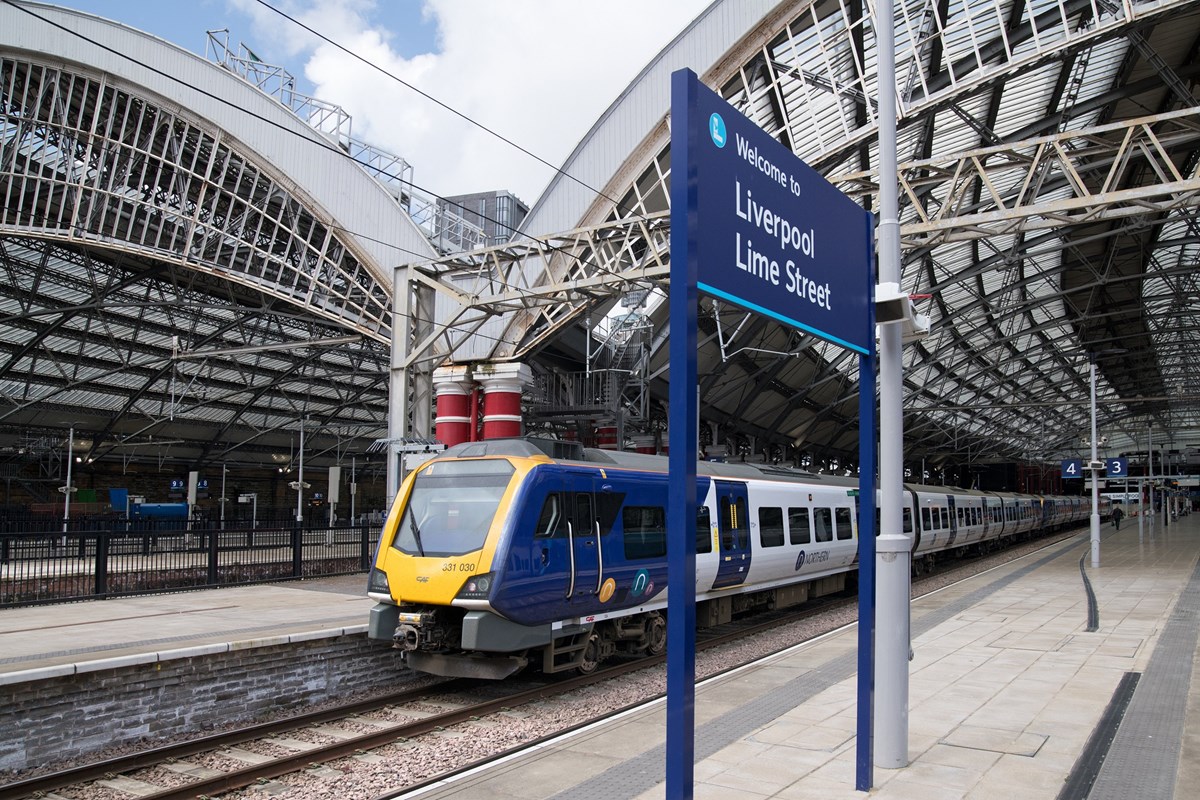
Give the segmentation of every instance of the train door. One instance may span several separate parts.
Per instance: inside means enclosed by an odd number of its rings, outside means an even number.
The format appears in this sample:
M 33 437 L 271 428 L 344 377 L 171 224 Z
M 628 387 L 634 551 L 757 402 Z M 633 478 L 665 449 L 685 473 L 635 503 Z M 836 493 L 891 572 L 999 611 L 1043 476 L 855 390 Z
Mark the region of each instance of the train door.
M 595 480 L 590 473 L 572 473 L 570 481 L 573 491 L 567 495 L 572 507 L 568 509 L 568 568 L 566 598 L 569 609 L 593 605 L 601 585 L 602 561 L 600 527 Z
M 948 548 L 953 546 L 959 532 L 959 528 L 955 496 L 951 495 L 946 495 L 946 499 L 948 506 L 950 532 L 944 546 Z
M 747 485 L 739 482 L 714 480 L 717 499 L 719 551 L 718 571 L 712 588 L 717 589 L 740 585 L 745 581 L 750 567 L 751 559 L 750 524 Z

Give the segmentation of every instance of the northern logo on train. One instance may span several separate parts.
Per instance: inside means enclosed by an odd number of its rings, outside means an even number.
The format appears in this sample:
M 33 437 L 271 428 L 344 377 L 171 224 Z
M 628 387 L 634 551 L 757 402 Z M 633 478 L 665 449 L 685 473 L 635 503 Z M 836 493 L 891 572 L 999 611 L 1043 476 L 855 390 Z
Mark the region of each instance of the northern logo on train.
M 599 595 L 599 599 L 601 603 L 607 603 L 612 597 L 615 592 L 616 587 L 616 583 L 613 578 L 609 578 L 603 582 Z
M 801 550 L 798 555 L 795 566 L 795 570 L 798 571 L 802 568 L 805 563 L 806 557 L 805 551 Z
M 634 578 L 631 593 L 633 597 L 639 597 L 650 594 L 653 589 L 653 583 L 650 579 L 649 574 L 645 569 L 638 571 Z

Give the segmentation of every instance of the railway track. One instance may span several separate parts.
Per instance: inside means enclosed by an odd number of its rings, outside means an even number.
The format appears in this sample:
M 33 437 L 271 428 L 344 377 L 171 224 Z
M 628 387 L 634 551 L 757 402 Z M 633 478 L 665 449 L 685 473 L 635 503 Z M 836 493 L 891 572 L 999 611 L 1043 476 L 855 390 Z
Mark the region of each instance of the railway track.
M 513 692 L 514 681 L 500 683 L 455 679 L 277 721 L 261 723 L 14 782 L 0 787 L 0 800 L 21 800 L 88 784 L 147 800 L 181 800 L 222 794 L 328 762 L 513 710 L 605 681 L 618 680 L 629 673 L 665 663 L 665 655 L 621 662 L 585 676 L 559 677 Z M 730 625 L 697 641 L 697 651 L 720 646 L 792 621 L 808 618 L 829 609 L 827 603 L 750 625 Z M 205 754 L 219 754 L 232 761 L 261 761 L 221 772 L 188 759 Z M 261 756 L 241 746 L 261 742 L 277 749 L 294 749 L 290 754 L 275 757 Z M 161 770 L 171 773 L 179 785 L 161 787 L 142 773 Z M 310 738 L 335 739 L 324 744 L 285 736 L 302 732 Z M 353 727 L 370 726 L 377 730 L 360 734 L 338 724 L 350 722 Z M 476 701 L 469 698 L 482 693 L 495 696 Z M 430 706 L 445 708 L 431 713 Z
M 517 709 L 666 663 L 665 655 L 621 662 L 586 676 L 558 677 L 529 686 L 530 681 L 497 683 L 455 679 L 272 722 L 263 723 L 30 778 L 0 786 L 0 800 L 22 800 L 65 789 L 67 796 L 82 796 L 71 790 L 91 792 L 97 787 L 110 791 L 112 797 L 134 796 L 147 800 L 178 800 L 219 795 L 317 767 L 338 759 L 358 756 L 383 747 L 494 717 L 500 722 Z M 854 605 L 854 597 L 837 596 L 794 609 L 760 615 L 751 623 L 737 622 L 698 634 L 697 652 L 717 648 Z M 618 708 L 477 761 L 411 783 L 383 797 L 395 797 L 398 792 L 408 792 L 582 726 L 663 696 L 650 693 Z M 188 759 L 202 755 L 210 764 L 215 753 L 232 768 L 220 770 Z M 1067 536 L 1058 536 L 1040 540 L 1045 546 Z M 969 564 L 951 566 L 946 572 L 969 568 Z M 914 581 L 916 594 L 928 578 Z M 171 785 L 159 785 L 165 776 Z M 286 751 L 278 756 L 262 753 Z

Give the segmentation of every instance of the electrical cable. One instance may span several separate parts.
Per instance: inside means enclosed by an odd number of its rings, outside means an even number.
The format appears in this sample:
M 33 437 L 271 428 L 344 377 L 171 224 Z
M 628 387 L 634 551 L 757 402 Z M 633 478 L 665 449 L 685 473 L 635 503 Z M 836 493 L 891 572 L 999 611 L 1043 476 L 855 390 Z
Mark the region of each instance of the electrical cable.
M 632 214 L 631 210 L 625 207 L 618 201 L 584 181 L 568 173 L 522 146 L 471 117 L 424 91 L 317 31 L 264 0 L 256 0 L 259 4 L 362 63 L 384 75 L 446 110 L 551 169 L 556 173 L 586 189 L 594 194 L 611 202 L 618 210 Z
M 162 70 L 46 18 L 18 4 L 13 0 L 2 0 L 7 4 L 49 25 L 178 84 L 291 135 L 300 136 L 298 132 L 276 121 L 246 109 L 229 99 L 195 86 L 179 77 Z M 407 185 L 462 211 L 469 211 L 460 204 L 439 195 L 412 181 L 405 181 L 383 169 L 358 161 L 334 144 L 317 138 L 301 137 L 308 142 L 349 160 L 359 166 Z M 391 242 L 384 242 L 373 237 L 350 230 L 339 225 L 329 225 L 334 229 L 353 236 L 390 247 L 401 253 L 416 256 L 423 260 L 437 261 L 428 258 L 427 254 L 414 252 Z M 552 247 L 550 249 L 580 263 L 622 280 L 627 280 L 624 276 L 606 267 L 583 259 L 560 248 Z M 542 241 L 483 214 L 476 214 L 481 218 L 522 237 L 538 242 Z

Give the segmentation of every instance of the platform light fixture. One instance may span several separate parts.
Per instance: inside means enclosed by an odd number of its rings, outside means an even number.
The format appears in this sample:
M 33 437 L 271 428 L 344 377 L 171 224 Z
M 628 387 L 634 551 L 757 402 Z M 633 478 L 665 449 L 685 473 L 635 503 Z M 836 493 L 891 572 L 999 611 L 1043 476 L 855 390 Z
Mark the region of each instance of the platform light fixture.
M 930 319 L 927 315 L 917 312 L 910 295 L 901 291 L 900 286 L 893 282 L 881 282 L 876 285 L 875 318 L 877 324 L 901 323 L 901 344 L 909 344 L 924 338 L 930 333 Z

